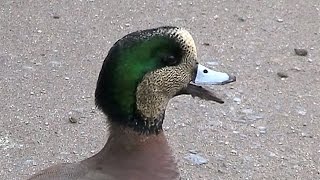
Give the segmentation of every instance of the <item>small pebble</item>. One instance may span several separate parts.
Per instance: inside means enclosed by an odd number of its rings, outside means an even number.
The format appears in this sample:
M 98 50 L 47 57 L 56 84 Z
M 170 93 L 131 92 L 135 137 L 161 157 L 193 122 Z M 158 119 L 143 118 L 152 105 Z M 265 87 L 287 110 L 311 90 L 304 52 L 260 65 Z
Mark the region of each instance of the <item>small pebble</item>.
M 298 110 L 298 114 L 303 116 L 306 115 L 307 111 L 306 113 L 306 110 Z
M 303 70 L 299 67 L 294 67 L 290 69 L 297 72 L 298 72 Z
M 313 136 L 303 132 L 302 131 L 301 136 L 304 137 L 313 138 Z
M 204 42 L 203 45 L 206 46 L 210 46 L 210 43 L 206 42 Z
M 189 151 L 188 149 L 189 153 L 193 154 L 197 154 L 198 153 L 197 150 L 191 149 Z
M 69 121 L 72 123 L 77 123 L 78 121 L 75 117 L 71 116 L 69 116 Z
M 184 158 L 194 164 L 198 165 L 207 164 L 208 162 L 208 160 L 201 156 L 196 154 L 190 154 L 184 157 Z
M 238 17 L 238 20 L 241 22 L 245 22 L 245 19 L 242 17 Z
M 69 118 L 68 118 L 71 123 L 77 123 L 78 122 L 78 118 L 76 118 L 72 112 L 69 112 L 68 114 Z
M 280 18 L 276 20 L 278 21 L 276 22 L 283 22 L 284 20 Z
M 235 150 L 231 150 L 231 153 L 235 155 L 237 154 L 237 151 Z
M 262 126 L 260 126 L 258 127 L 259 133 L 264 134 L 266 133 L 266 127 Z
M 276 157 L 276 154 L 272 152 L 269 152 L 269 156 L 272 157 Z
M 296 55 L 303 56 L 307 56 L 308 52 L 306 49 L 299 49 L 295 48 L 294 50 L 296 54 Z
M 253 112 L 253 110 L 251 109 L 245 109 L 241 111 L 242 113 L 247 114 L 252 114 Z
M 241 103 L 241 99 L 237 97 L 236 97 L 232 100 L 238 104 L 240 104 Z
M 205 63 L 209 64 L 207 65 L 215 66 L 219 64 L 218 62 L 214 61 L 210 61 Z
M 71 116 L 70 115 L 69 120 L 71 123 L 77 123 L 79 121 L 77 119 Z
M 53 18 L 55 19 L 59 19 L 61 17 L 57 15 L 54 15 Z
M 277 75 L 281 78 L 288 78 L 288 74 L 287 74 L 284 72 L 278 72 Z

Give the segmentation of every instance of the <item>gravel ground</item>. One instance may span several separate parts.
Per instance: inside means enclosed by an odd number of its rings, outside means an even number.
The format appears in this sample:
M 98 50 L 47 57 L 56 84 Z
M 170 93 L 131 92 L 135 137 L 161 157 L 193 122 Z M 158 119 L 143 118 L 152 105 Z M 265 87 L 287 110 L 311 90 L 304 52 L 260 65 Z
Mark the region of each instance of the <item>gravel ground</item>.
M 205 65 L 236 74 L 239 81 L 231 85 L 215 86 L 215 90 L 225 99 L 226 103 L 221 105 L 185 96 L 178 97 L 172 100 L 168 108 L 164 127 L 176 156 L 184 179 L 320 179 L 320 147 L 319 143 L 320 63 L 320 0 L 301 1 L 297 0 L 255 0 L 211 1 L 207 0 L 193 1 L 173 1 L 169 0 L 148 2 L 143 0 L 110 2 L 101 0 L 48 1 L 38 0 L 13 1 L 9 0 L 1 2 L 0 11 L 0 115 L 0 179 L 24 179 L 39 170 L 57 163 L 78 161 L 94 154 L 102 148 L 107 138 L 106 121 L 103 115 L 94 107 L 94 91 L 96 82 L 103 60 L 112 44 L 127 33 L 137 30 L 166 25 L 182 26 L 189 30 L 194 37 L 198 48 L 199 58 Z M 294 48 L 304 49 L 309 53 L 305 56 L 300 56 L 295 53 Z M 70 117 L 76 122 L 71 124 Z

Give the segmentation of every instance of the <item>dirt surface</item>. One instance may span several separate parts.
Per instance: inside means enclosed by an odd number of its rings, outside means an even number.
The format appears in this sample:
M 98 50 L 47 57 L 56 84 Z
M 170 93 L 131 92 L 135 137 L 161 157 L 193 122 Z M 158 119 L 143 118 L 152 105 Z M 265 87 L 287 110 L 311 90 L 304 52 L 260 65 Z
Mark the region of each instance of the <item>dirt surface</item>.
M 57 163 L 78 161 L 91 156 L 102 148 L 107 138 L 106 121 L 103 115 L 94 107 L 94 93 L 96 81 L 103 61 L 113 43 L 126 34 L 136 30 L 167 25 L 183 26 L 190 31 L 197 43 L 199 60 L 210 67 L 235 74 L 239 80 L 232 85 L 215 86 L 214 90 L 222 96 L 227 103 L 221 105 L 185 96 L 178 97 L 172 100 L 167 110 L 164 128 L 176 157 L 184 179 L 320 179 L 320 113 L 319 109 L 320 97 L 320 4 L 319 0 L 302 1 L 298 0 L 257 0 L 211 1 L 207 0 L 193 1 L 115 1 L 111 2 L 102 0 L 46 1 L 41 0 L 13 1 L 2 1 L 0 8 L 0 119 L 0 179 L 25 179 L 32 174 L 42 169 Z M 201 166 L 187 159 L 191 156 L 202 157 Z M 307 56 L 299 56 L 295 54 L 294 48 L 307 50 Z M 69 120 L 70 116 L 77 122 L 72 124 Z

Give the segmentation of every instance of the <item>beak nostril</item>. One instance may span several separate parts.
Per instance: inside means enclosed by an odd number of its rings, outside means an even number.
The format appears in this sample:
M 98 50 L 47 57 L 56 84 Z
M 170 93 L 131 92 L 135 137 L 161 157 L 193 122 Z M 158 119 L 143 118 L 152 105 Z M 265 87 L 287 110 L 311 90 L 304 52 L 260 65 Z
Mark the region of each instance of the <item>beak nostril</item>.
M 215 71 L 200 64 L 198 64 L 195 77 L 193 80 L 194 83 L 198 85 L 202 84 L 202 85 L 206 84 L 207 85 L 221 85 L 230 83 L 235 81 L 235 77 L 225 73 Z

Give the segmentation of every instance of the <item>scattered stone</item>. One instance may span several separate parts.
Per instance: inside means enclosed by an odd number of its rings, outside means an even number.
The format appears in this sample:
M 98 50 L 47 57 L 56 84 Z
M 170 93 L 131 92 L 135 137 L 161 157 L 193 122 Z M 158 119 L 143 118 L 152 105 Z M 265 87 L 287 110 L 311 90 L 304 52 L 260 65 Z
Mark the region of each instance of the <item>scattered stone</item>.
M 131 25 L 128 23 L 126 23 L 125 26 L 128 27 Z
M 77 123 L 78 121 L 79 120 L 72 115 L 74 113 L 70 112 L 68 113 L 69 117 L 70 118 L 68 118 L 71 123 Z
M 294 50 L 296 54 L 296 55 L 303 56 L 307 56 L 308 52 L 306 49 L 299 49 L 295 48 Z
M 277 75 L 281 78 L 288 78 L 288 74 L 284 72 L 278 72 Z
M 278 156 L 274 153 L 270 151 L 269 152 L 269 156 L 271 157 L 275 157 Z
M 237 151 L 235 150 L 231 150 L 231 154 L 236 155 L 237 155 Z
M 213 18 L 216 20 L 219 18 L 218 14 L 217 16 L 216 14 Z
M 245 109 L 241 111 L 242 113 L 247 114 L 252 114 L 253 112 L 253 110 L 251 109 Z
M 186 124 L 185 123 L 181 123 L 180 126 L 182 127 L 186 127 Z
M 238 17 L 238 20 L 241 22 L 245 22 L 245 19 L 242 17 Z
M 191 149 L 189 151 L 188 149 L 189 153 L 193 154 L 197 154 L 198 153 L 197 150 Z
M 83 113 L 82 110 L 79 110 L 75 109 L 77 110 L 73 110 L 69 112 L 68 113 L 68 118 L 71 123 L 78 123 L 80 124 L 79 120 L 81 119 L 81 114 Z
M 297 72 L 298 72 L 303 70 L 299 67 L 294 67 L 290 69 Z
M 241 103 L 241 99 L 237 97 L 236 97 L 232 100 L 238 104 L 240 104 Z
M 280 23 L 284 21 L 283 19 L 279 18 L 278 17 L 277 22 L 281 22 Z
M 69 77 L 65 77 L 65 80 L 69 80 L 70 78 Z
M 302 137 L 313 138 L 313 136 L 303 132 L 301 134 Z
M 184 158 L 194 164 L 198 165 L 207 164 L 208 162 L 208 160 L 203 157 L 199 155 L 190 153 L 190 154 L 184 157 Z
M 260 134 L 265 134 L 266 132 L 266 130 L 267 128 L 263 126 L 259 126 L 258 129 Z
M 307 112 L 305 111 L 307 110 L 299 110 L 297 111 L 299 115 L 305 116 Z
M 205 63 L 209 64 L 207 65 L 215 66 L 219 64 L 218 62 L 214 61 L 210 61 Z
M 59 19 L 61 17 L 57 15 L 54 15 L 53 18 L 55 19 Z

